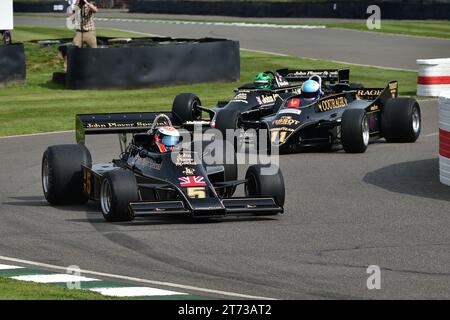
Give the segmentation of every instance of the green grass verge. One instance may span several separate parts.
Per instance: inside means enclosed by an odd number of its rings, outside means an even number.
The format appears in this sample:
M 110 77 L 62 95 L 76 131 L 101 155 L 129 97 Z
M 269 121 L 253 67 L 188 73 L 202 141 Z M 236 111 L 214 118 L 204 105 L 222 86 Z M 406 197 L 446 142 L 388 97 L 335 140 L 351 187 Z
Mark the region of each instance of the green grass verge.
M 251 81 L 257 73 L 266 70 L 273 70 L 286 67 L 291 68 L 337 68 L 350 67 L 352 81 L 362 83 L 368 86 L 384 87 L 389 80 L 398 80 L 401 95 L 415 95 L 417 74 L 414 72 L 389 70 L 371 67 L 353 66 L 325 61 L 291 57 L 277 56 L 246 51 L 241 51 L 241 83 L 216 83 L 175 86 L 134 90 L 70 90 L 51 82 L 52 73 L 63 69 L 63 62 L 55 47 L 42 47 L 32 43 L 26 43 L 27 71 L 27 83 L 23 86 L 14 86 L 6 88 L 0 88 L 0 136 L 63 130 L 70 130 L 74 128 L 74 116 L 78 113 L 86 113 L 170 110 L 174 97 L 180 92 L 192 92 L 198 94 L 202 100 L 204 106 L 213 106 L 219 100 L 229 99 L 233 93 L 233 89 L 242 84 Z M 48 28 L 18 27 L 15 33 L 15 40 L 57 37 L 70 37 L 70 31 L 61 29 Z
M 45 284 L 40 284 L 4 278 L 0 278 L 0 300 L 110 300 L 111 298 L 103 296 L 100 294 L 86 290 L 68 289 L 61 286 Z

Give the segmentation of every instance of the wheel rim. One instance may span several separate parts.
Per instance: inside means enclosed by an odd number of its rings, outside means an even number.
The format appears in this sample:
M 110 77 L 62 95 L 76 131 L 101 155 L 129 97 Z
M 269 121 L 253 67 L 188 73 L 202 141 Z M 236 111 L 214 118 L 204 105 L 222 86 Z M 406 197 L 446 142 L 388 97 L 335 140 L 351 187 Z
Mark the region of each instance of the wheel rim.
M 420 129 L 420 116 L 419 112 L 417 108 L 415 108 L 413 109 L 412 118 L 412 123 L 413 131 L 416 133 L 418 133 Z
M 369 124 L 367 116 L 364 116 L 362 123 L 362 130 L 364 146 L 365 145 L 367 146 L 369 142 L 369 135 L 370 137 L 369 130 Z
M 46 157 L 43 159 L 42 170 L 42 181 L 43 189 L 46 196 L 48 194 L 49 186 L 49 169 L 48 160 Z
M 193 120 L 197 120 L 201 119 L 201 112 L 200 110 L 196 110 L 197 107 L 201 105 L 200 104 L 199 101 L 195 100 L 192 105 L 192 112 Z
M 102 210 L 105 215 L 109 215 L 110 214 L 111 206 L 111 187 L 109 182 L 106 178 L 102 183 L 101 190 L 100 201 Z

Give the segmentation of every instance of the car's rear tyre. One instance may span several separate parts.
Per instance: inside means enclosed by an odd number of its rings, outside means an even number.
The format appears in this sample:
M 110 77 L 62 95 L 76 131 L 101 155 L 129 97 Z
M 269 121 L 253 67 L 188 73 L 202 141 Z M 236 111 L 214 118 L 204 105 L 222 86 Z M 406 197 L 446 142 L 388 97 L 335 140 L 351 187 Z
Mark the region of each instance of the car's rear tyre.
M 273 197 L 277 205 L 284 206 L 285 198 L 285 190 L 284 179 L 282 174 L 279 168 L 276 168 L 276 173 L 269 175 L 263 175 L 262 171 L 264 167 L 260 165 L 253 165 L 248 168 L 245 178 L 248 181 L 245 185 L 245 193 L 247 197 Z M 268 168 L 266 165 L 266 171 Z
M 118 169 L 116 170 L 110 171 L 104 174 L 100 190 L 100 203 L 104 219 L 110 222 L 130 221 L 134 219 L 134 214 L 129 208 L 129 203 L 139 201 L 138 187 L 135 176 L 131 171 L 123 169 Z
M 201 106 L 201 102 L 198 96 L 194 94 L 190 93 L 181 93 L 176 96 L 173 102 L 172 108 L 172 112 L 178 122 L 182 124 L 188 121 L 192 121 L 201 119 L 201 111 L 196 108 L 197 106 Z
M 370 136 L 369 125 L 369 120 L 365 110 L 361 109 L 349 109 L 345 110 L 342 116 L 341 127 L 341 140 L 343 148 L 347 153 L 361 153 L 365 152 L 369 143 Z
M 415 99 L 409 98 L 392 98 L 387 101 L 382 111 L 381 122 L 382 134 L 388 142 L 399 142 L 403 143 L 414 142 L 418 139 L 421 131 L 421 112 L 419 104 Z
M 41 170 L 42 184 L 45 198 L 51 205 L 81 204 L 86 202 L 89 198 L 83 192 L 83 187 L 82 166 L 91 167 L 92 163 L 91 155 L 88 149 L 82 144 L 69 144 L 67 145 L 57 145 L 48 147 L 43 155 Z

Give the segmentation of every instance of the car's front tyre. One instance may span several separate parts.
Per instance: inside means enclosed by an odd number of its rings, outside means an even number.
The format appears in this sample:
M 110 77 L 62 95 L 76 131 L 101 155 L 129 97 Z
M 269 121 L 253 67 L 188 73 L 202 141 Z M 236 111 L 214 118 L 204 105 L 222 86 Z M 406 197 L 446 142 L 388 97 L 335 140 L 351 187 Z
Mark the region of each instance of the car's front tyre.
M 267 174 L 262 170 L 270 170 L 268 166 L 264 167 L 260 165 L 253 165 L 248 168 L 245 178 L 246 180 L 245 189 L 245 193 L 247 197 L 273 197 L 277 205 L 283 207 L 285 200 L 285 188 L 283 175 L 278 167 L 274 168 L 275 169 L 273 173 L 267 172 Z
M 100 204 L 103 216 L 106 221 L 113 222 L 117 222 L 130 221 L 134 219 L 134 213 L 130 210 L 129 205 L 131 202 L 135 202 L 139 200 L 138 187 L 135 176 L 131 171 L 123 169 L 119 169 L 107 172 L 103 176 L 100 191 Z
M 348 109 L 344 111 L 342 116 L 341 127 L 341 142 L 344 150 L 348 153 L 364 153 L 368 146 L 370 138 L 369 121 L 368 117 L 364 109 Z
M 190 93 L 181 93 L 176 96 L 173 102 L 172 108 L 172 112 L 178 122 L 182 124 L 188 121 L 200 120 L 201 116 L 201 111 L 197 107 L 201 106 L 201 102 L 198 96 L 194 94 Z

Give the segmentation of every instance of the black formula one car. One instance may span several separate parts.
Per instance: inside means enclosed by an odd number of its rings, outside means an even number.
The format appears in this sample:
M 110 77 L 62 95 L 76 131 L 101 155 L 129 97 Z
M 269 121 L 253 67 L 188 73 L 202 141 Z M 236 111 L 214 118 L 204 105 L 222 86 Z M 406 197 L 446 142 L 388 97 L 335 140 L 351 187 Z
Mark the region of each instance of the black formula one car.
M 207 112 L 209 116 L 205 124 L 224 133 L 226 129 L 235 129 L 239 127 L 239 122 L 242 117 L 258 120 L 264 117 L 275 114 L 287 99 L 301 92 L 301 86 L 303 82 L 309 79 L 311 75 L 317 75 L 321 77 L 326 94 L 338 92 L 343 89 L 342 84 L 345 88 L 354 89 L 362 88 L 361 84 L 349 83 L 349 69 L 344 69 L 296 70 L 282 69 L 275 71 L 269 71 L 263 72 L 272 78 L 270 88 L 262 89 L 257 88 L 254 83 L 248 83 L 236 89 L 234 97 L 228 101 L 221 101 L 213 108 L 204 108 L 201 104 L 199 97 L 192 93 L 183 93 L 176 96 L 173 103 L 172 111 L 179 121 L 183 123 L 200 120 L 202 112 Z
M 53 205 L 61 205 L 75 203 L 84 203 L 90 199 L 99 201 L 104 218 L 108 221 L 131 221 L 138 215 L 154 215 L 185 214 L 195 218 L 223 217 L 230 215 L 274 215 L 283 212 L 285 194 L 283 176 L 277 167 L 272 175 L 261 175 L 263 167 L 259 165 L 250 166 L 244 179 L 237 181 L 237 164 L 209 165 L 204 164 L 203 155 L 193 151 L 173 150 L 169 152 L 159 152 L 152 148 L 152 132 L 162 126 L 176 127 L 181 125 L 176 120 L 172 113 L 143 113 L 94 114 L 76 115 L 76 132 L 77 144 L 59 145 L 51 146 L 44 152 L 42 162 L 42 183 L 45 196 L 48 202 Z M 91 154 L 84 144 L 85 135 L 114 133 L 119 134 L 121 152 L 118 158 L 109 163 L 92 164 Z M 245 184 L 245 197 L 233 197 L 236 185 Z M 131 143 L 127 143 L 127 134 L 132 134 Z
M 398 98 L 398 85 L 397 81 L 392 81 L 384 88 L 362 88 L 354 90 L 348 85 L 344 83 L 338 83 L 327 87 L 324 95 L 317 100 L 306 99 L 300 94 L 289 97 L 281 106 L 276 114 L 260 118 L 243 113 L 240 118 L 239 125 L 245 129 L 253 128 L 262 134 L 261 129 L 266 129 L 268 133 L 267 145 L 268 149 L 277 148 L 280 153 L 300 151 L 307 147 L 324 147 L 328 149 L 335 145 L 342 146 L 345 151 L 351 153 L 361 153 L 365 151 L 370 141 L 384 137 L 389 142 L 415 142 L 420 135 L 421 127 L 421 111 L 418 102 L 411 98 Z

